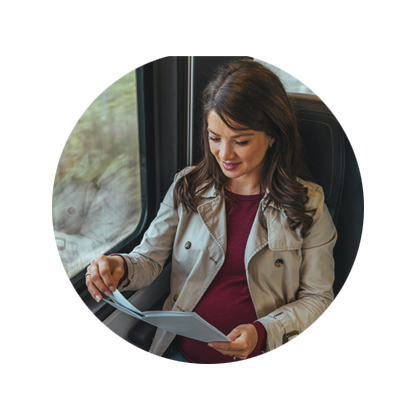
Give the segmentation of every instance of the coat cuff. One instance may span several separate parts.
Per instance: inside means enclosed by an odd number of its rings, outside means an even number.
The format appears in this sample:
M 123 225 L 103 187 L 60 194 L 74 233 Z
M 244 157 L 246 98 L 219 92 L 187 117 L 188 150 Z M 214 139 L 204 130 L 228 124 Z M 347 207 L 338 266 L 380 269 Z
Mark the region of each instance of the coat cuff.
M 265 317 L 259 319 L 258 321 L 262 323 L 265 328 L 267 332 L 267 351 L 270 351 L 286 343 L 298 335 L 299 335 L 299 331 L 294 328 L 292 322 L 287 316 L 284 312 L 279 312 L 270 314 Z

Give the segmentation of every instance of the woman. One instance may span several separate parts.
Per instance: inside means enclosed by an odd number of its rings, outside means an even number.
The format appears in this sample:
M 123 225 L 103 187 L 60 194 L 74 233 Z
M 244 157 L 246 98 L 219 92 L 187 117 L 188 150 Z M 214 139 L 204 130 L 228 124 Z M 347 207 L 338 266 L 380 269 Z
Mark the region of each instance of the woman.
M 334 263 L 332 253 L 336 238 L 336 232 L 324 200 L 322 189 L 316 184 L 300 179 L 307 176 L 300 155 L 300 140 L 292 106 L 278 77 L 257 62 L 244 60 L 228 64 L 220 68 L 203 93 L 203 134 L 204 158 L 197 166 L 188 168 L 178 173 L 160 208 L 158 214 L 139 245 L 130 254 L 102 256 L 92 261 L 87 270 L 86 281 L 89 292 L 98 301 L 117 287 L 121 290 L 137 290 L 150 284 L 159 274 L 172 250 L 171 292 L 164 305 L 163 310 L 194 311 L 229 337 L 230 343 L 214 342 L 207 344 L 157 329 L 150 352 L 172 358 L 198 363 L 223 363 L 252 357 L 274 349 L 301 333 L 323 313 L 333 300 Z

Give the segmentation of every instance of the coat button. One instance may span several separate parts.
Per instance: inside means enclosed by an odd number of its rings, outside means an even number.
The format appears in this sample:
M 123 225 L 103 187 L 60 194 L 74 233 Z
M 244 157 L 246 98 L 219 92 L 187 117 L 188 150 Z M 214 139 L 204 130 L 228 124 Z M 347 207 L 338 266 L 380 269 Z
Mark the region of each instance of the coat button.
M 185 249 L 190 249 L 191 246 L 191 242 L 189 241 L 188 240 L 185 244 Z
M 174 301 L 176 302 L 178 298 L 178 294 L 175 294 L 173 298 Z
M 275 266 L 277 267 L 281 267 L 283 264 L 283 260 L 281 259 L 277 259 L 275 262 Z

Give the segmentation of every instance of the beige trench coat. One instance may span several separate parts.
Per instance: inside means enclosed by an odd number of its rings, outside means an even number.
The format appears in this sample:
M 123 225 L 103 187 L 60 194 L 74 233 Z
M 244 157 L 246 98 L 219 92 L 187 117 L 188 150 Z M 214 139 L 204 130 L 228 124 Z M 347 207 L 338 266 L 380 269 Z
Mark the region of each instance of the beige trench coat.
M 248 286 L 258 319 L 267 331 L 267 350 L 273 350 L 304 331 L 326 310 L 333 300 L 334 264 L 332 253 L 337 237 L 335 228 L 328 210 L 324 202 L 324 195 L 321 186 L 298 179 L 307 188 L 309 200 L 306 209 L 316 209 L 313 224 L 306 239 L 302 239 L 298 230 L 290 231 L 285 213 L 272 203 L 266 208 L 266 195 L 261 201 L 249 235 L 244 257 Z M 147 286 L 159 275 L 172 250 L 171 281 L 171 291 L 162 309 L 189 312 L 193 310 L 224 263 L 227 245 L 225 201 L 211 189 L 198 206 L 198 213 L 184 211 L 181 206 L 175 211 L 173 207 L 173 183 L 161 204 L 158 214 L 145 234 L 141 243 L 129 254 L 124 254 L 128 267 L 127 277 L 119 286 L 120 290 L 137 290 Z M 150 352 L 161 356 L 176 336 L 158 328 Z M 259 223 L 259 213 L 268 229 L 268 236 Z M 191 241 L 191 247 L 187 250 L 184 244 Z M 253 321 L 242 321 L 247 324 Z

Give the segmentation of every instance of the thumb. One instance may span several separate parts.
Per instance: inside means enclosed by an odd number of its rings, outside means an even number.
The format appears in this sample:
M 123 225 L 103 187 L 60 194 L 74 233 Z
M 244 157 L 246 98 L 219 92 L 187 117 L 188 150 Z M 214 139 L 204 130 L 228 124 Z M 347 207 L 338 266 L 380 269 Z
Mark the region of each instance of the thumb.
M 236 340 L 240 335 L 241 337 L 242 332 L 240 326 L 235 328 L 226 336 L 232 341 Z

